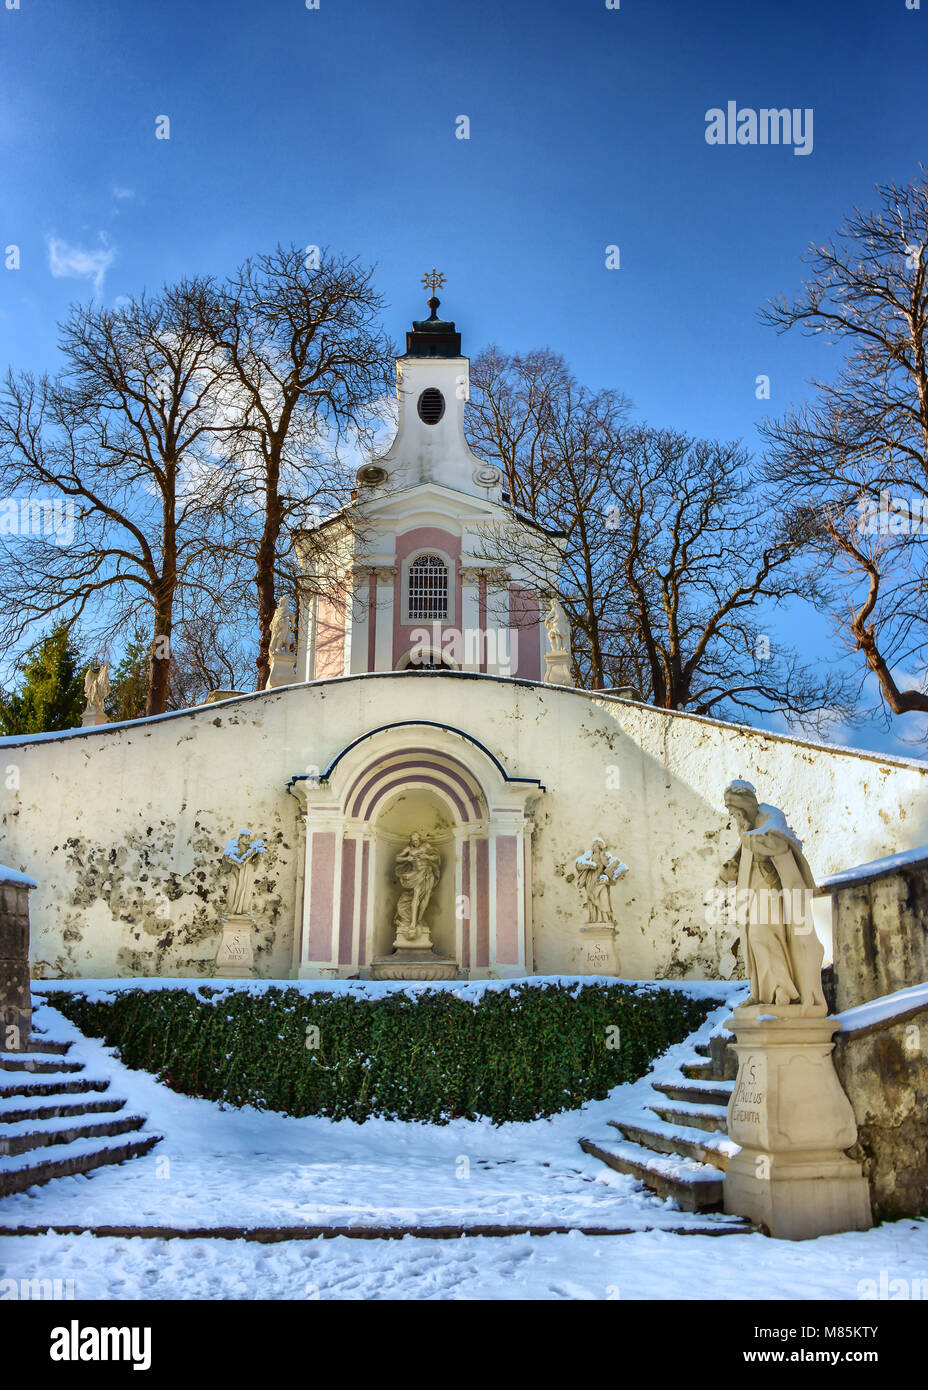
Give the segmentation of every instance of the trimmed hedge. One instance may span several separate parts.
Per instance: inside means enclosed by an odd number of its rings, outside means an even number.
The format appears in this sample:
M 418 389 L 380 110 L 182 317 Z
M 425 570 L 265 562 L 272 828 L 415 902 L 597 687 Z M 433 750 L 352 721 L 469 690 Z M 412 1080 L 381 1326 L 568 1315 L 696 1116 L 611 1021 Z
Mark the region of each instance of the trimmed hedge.
M 176 1091 L 233 1105 L 359 1121 L 375 1115 L 436 1123 L 459 1117 L 485 1116 L 497 1123 L 529 1120 L 574 1108 L 644 1074 L 654 1058 L 696 1028 L 721 1001 L 694 1000 L 678 990 L 611 984 L 520 984 L 467 999 L 443 989 L 370 998 L 273 987 L 262 993 L 211 989 L 128 990 L 101 1000 L 62 990 L 48 1000 L 82 1030 L 116 1047 L 127 1066 L 148 1070 Z

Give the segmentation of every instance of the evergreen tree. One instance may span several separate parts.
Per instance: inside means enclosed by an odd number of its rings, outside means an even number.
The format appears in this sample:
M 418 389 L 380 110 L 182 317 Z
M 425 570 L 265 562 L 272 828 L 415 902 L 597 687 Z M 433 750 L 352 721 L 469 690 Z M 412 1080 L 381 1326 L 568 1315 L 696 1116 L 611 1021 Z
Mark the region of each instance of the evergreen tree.
M 105 704 L 106 712 L 111 719 L 117 721 L 137 719 L 145 716 L 149 679 L 149 668 L 152 642 L 143 628 L 137 626 L 111 679 L 111 690 Z
M 14 735 L 61 731 L 80 726 L 84 704 L 84 665 L 67 623 L 61 622 L 31 648 L 23 665 L 23 677 L 20 689 L 9 694 L 0 694 L 0 731 L 7 735 Z

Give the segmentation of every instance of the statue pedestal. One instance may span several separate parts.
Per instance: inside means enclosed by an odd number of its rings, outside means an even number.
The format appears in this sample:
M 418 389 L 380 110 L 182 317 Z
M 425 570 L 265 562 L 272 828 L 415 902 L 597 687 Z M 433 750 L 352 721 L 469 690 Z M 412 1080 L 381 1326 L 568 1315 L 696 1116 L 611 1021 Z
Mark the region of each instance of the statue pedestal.
M 736 1034 L 735 1050 L 739 1059 L 738 1075 L 727 1111 L 727 1136 L 742 1148 L 730 1162 L 724 1183 L 724 1211 L 746 1217 L 777 1238 L 797 1240 L 846 1231 L 870 1229 L 872 1222 L 868 1185 L 859 1165 L 842 1152 L 854 1144 L 858 1132 L 852 1107 L 839 1082 L 832 1060 L 833 1038 L 842 1025 L 832 1017 L 802 1016 L 799 1006 L 758 1005 L 737 1009 L 725 1026 Z
M 616 928 L 610 923 L 593 923 L 581 927 L 581 954 L 577 969 L 577 974 L 592 974 L 618 975 L 619 971 L 619 964 L 616 940 Z
M 250 915 L 232 914 L 222 919 L 222 935 L 216 958 L 216 977 L 221 978 L 254 978 L 254 963 L 253 940 L 254 920 Z
M 94 727 L 110 723 L 108 716 L 103 711 L 88 709 L 83 712 L 81 723 L 83 727 Z
M 571 687 L 572 683 L 570 668 L 570 656 L 565 650 L 558 652 L 548 652 L 545 656 L 545 668 L 544 683 Z
M 297 663 L 296 653 L 280 651 L 270 653 L 270 667 L 269 674 L 265 689 L 278 688 L 296 683 L 297 677 L 296 671 Z
M 390 955 L 374 959 L 371 968 L 371 978 L 386 980 L 429 980 L 456 979 L 459 975 L 459 967 L 456 959 L 438 955 L 431 946 L 418 946 L 405 944 L 396 948 Z

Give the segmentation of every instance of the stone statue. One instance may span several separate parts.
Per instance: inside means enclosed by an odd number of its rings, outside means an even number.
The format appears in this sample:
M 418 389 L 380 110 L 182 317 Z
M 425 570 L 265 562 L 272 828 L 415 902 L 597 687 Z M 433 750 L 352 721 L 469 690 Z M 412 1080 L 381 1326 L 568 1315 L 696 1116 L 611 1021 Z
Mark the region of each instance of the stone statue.
M 739 779 L 732 782 L 725 792 L 725 803 L 740 832 L 740 847 L 719 873 L 721 882 L 737 884 L 736 904 L 751 992 L 747 1005 L 795 1006 L 793 1011 L 804 1016 L 827 1015 L 827 1007 L 820 980 L 824 950 L 815 932 L 811 911 L 814 880 L 802 852 L 801 843 L 778 808 L 758 802 L 753 784 Z
M 260 839 L 254 839 L 248 829 L 241 829 L 237 838 L 230 841 L 225 847 L 222 863 L 228 866 L 229 880 L 228 912 L 234 916 L 246 916 L 250 914 L 254 880 L 258 865 L 258 856 L 266 850 L 265 842 Z
M 437 851 L 425 841 L 421 834 L 414 832 L 406 845 L 396 856 L 395 873 L 402 890 L 397 903 L 394 921 L 398 943 L 418 942 L 429 939 L 428 929 L 423 920 L 427 906 L 441 875 L 441 860 Z
M 582 904 L 586 908 L 588 925 L 603 924 L 616 926 L 611 904 L 611 887 L 629 871 L 627 866 L 609 853 L 604 842 L 600 837 L 595 837 L 591 849 L 576 859 L 577 882 Z
M 289 600 L 287 596 L 283 596 L 277 605 L 271 625 L 269 644 L 270 653 L 282 652 L 291 653 L 295 645 L 295 639 Z
M 102 715 L 104 702 L 110 691 L 110 685 L 107 664 L 103 664 L 95 671 L 89 668 L 85 674 L 84 687 L 86 706 L 86 712 Z
M 544 622 L 551 653 L 560 656 L 567 653 L 567 636 L 565 627 L 563 611 L 555 598 L 552 598 Z

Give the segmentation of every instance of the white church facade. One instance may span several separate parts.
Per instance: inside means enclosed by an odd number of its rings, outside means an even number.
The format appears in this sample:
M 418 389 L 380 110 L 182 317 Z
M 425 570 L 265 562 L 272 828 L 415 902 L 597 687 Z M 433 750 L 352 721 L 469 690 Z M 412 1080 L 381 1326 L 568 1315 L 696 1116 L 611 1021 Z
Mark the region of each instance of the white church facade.
M 34 969 L 49 976 L 179 976 L 242 973 L 268 978 L 503 978 L 539 974 L 621 975 L 628 978 L 711 978 L 739 971 L 731 925 L 712 906 L 719 868 L 736 843 L 723 799 L 727 783 L 740 776 L 789 813 L 816 877 L 928 843 L 928 764 L 825 746 L 570 687 L 563 615 L 554 601 L 564 539 L 517 515 L 493 462 L 474 457 L 463 434 L 469 372 L 457 332 L 430 300 L 431 318 L 415 323 L 397 367 L 398 430 L 389 452 L 360 468 L 353 503 L 325 522 L 327 546 L 310 530 L 297 539 L 304 584 L 293 643 L 278 640 L 269 688 L 152 719 L 0 741 L 0 770 L 7 769 L 0 825 L 0 861 L 38 881 L 30 901 Z M 237 842 L 248 847 L 247 869 L 227 853 Z

